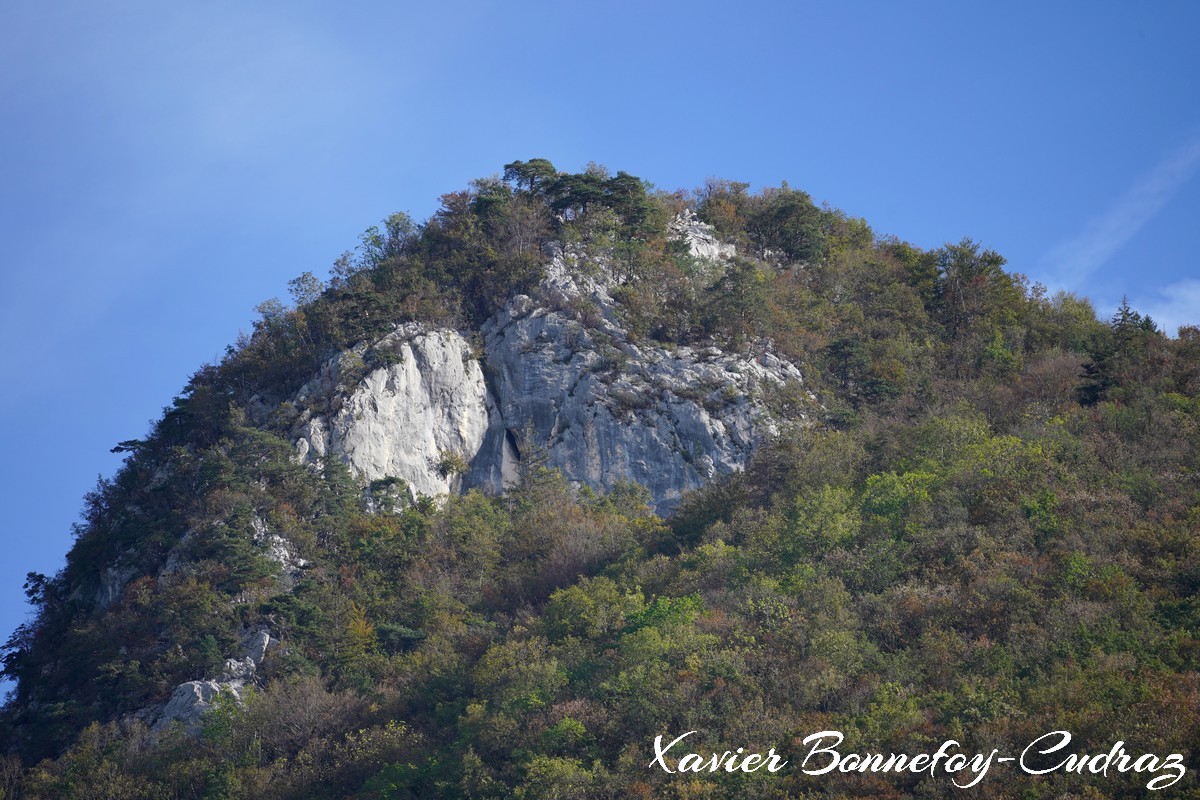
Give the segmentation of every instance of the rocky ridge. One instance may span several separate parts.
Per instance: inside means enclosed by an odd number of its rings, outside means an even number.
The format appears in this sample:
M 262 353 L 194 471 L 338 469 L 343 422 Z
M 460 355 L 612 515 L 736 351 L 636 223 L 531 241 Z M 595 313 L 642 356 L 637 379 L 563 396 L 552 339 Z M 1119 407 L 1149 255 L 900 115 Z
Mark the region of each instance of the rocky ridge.
M 610 292 L 616 281 L 603 258 L 555 244 L 548 248 L 546 274 L 537 297 L 516 295 L 482 327 L 482 345 L 473 345 L 458 332 L 408 323 L 386 337 L 334 357 L 291 400 L 302 412 L 290 433 L 300 459 L 313 463 L 330 456 L 344 459 L 363 483 L 399 478 L 413 494 L 437 495 L 474 487 L 497 491 L 513 483 L 522 452 L 532 447 L 545 451 L 547 465 L 561 469 L 568 479 L 603 491 L 624 480 L 646 485 L 659 512 L 669 512 L 684 493 L 719 475 L 741 470 L 757 445 L 778 432 L 778 422 L 764 401 L 765 390 L 804 383 L 800 370 L 762 344 L 755 355 L 723 351 L 716 347 L 669 347 L 631 342 Z M 715 240 L 712 229 L 687 212 L 671 223 L 672 237 L 687 244 L 694 257 L 720 263 L 734 255 L 733 247 Z M 363 357 L 387 353 L 389 363 L 363 370 Z M 801 392 L 815 406 L 815 396 Z

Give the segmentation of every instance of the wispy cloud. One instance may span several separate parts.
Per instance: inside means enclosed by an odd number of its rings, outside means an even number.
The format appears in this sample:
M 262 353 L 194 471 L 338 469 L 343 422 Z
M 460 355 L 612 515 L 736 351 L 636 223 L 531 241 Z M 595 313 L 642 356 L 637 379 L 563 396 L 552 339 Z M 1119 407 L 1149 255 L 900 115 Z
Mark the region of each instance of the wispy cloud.
M 1078 289 L 1081 283 L 1102 266 L 1143 227 L 1159 213 L 1200 167 L 1200 133 L 1185 145 L 1171 154 L 1136 182 L 1105 212 L 1092 220 L 1076 235 L 1052 248 L 1042 259 L 1043 273 L 1050 278 L 1050 284 L 1057 284 L 1063 288 Z
M 1154 320 L 1168 335 L 1175 336 L 1180 325 L 1200 325 L 1200 279 L 1183 279 L 1158 289 L 1153 297 L 1138 297 L 1138 309 L 1151 316 Z

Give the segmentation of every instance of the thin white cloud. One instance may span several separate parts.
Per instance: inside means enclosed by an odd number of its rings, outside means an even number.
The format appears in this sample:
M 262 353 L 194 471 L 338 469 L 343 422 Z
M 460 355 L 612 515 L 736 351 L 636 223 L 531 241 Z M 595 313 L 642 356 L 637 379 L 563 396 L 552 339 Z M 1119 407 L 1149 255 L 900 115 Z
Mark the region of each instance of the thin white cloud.
M 1043 271 L 1057 287 L 1076 289 L 1094 272 L 1102 266 L 1144 226 L 1159 213 L 1200 167 L 1200 135 L 1196 135 L 1192 140 L 1166 158 L 1134 184 L 1103 214 L 1091 220 L 1079 234 L 1053 247 L 1042 259 Z
M 1180 325 L 1200 325 L 1200 279 L 1189 278 L 1172 283 L 1157 290 L 1155 297 L 1141 299 L 1136 308 L 1143 313 L 1148 314 L 1168 335 L 1175 336 Z

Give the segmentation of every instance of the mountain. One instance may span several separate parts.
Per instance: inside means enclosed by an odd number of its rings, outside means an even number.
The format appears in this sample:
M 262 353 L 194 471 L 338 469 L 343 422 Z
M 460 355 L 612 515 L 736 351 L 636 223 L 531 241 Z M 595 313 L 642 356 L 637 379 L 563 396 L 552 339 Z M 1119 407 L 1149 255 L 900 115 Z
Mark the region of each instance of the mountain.
M 971 240 L 925 252 L 796 191 L 712 179 L 698 192 L 653 192 L 642 179 L 596 167 L 570 174 L 536 158 L 443 196 L 441 209 L 422 224 L 394 214 L 336 261 L 327 282 L 306 273 L 290 283 L 293 303 L 264 302 L 253 331 L 197 372 L 145 438 L 119 443 L 126 464 L 88 496 L 65 569 L 25 584 L 38 616 L 8 639 L 3 668 L 18 686 L 4 709 L 3 797 L 727 797 L 955 795 L 945 776 L 723 772 L 683 776 L 649 768 L 655 737 L 697 732 L 687 746 L 700 752 L 779 750 L 799 764 L 808 733 L 839 729 L 860 751 L 913 752 L 951 738 L 976 751 L 1019 749 L 1045 732 L 1069 728 L 1083 745 L 1105 752 L 1116 742 L 1193 761 L 1200 732 L 1200 472 L 1200 330 L 1185 327 L 1174 340 L 1128 306 L 1102 322 L 1083 298 L 1047 294 Z M 1148 775 L 1018 774 L 987 775 L 994 796 L 1142 796 Z M 1194 772 L 1165 792 L 1196 792 Z

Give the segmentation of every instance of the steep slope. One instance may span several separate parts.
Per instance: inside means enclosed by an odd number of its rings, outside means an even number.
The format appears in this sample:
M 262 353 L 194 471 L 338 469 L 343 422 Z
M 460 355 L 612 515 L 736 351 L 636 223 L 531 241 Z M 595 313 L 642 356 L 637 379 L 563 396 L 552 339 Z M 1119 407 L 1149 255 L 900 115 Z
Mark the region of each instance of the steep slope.
M 743 470 L 754 451 L 788 423 L 806 424 L 817 398 L 802 388 L 801 372 L 764 339 L 738 342 L 726 353 L 712 337 L 686 345 L 637 340 L 614 293 L 634 285 L 635 273 L 617 268 L 622 221 L 568 206 L 555 223 L 575 243 L 564 246 L 545 225 L 523 259 L 526 276 L 485 314 L 470 308 L 461 316 L 427 308 L 377 320 L 353 341 L 353 324 L 376 299 L 356 297 L 320 346 L 306 327 L 367 276 L 378 276 L 439 235 L 432 221 L 417 239 L 405 219 L 390 219 L 386 238 L 374 228 L 365 235 L 362 255 L 321 296 L 310 275 L 294 312 L 266 303 L 256 333 L 221 365 L 201 372 L 147 440 L 121 443 L 133 456 L 116 484 L 100 485 L 85 536 L 56 581 L 38 577 L 31 595 L 47 619 L 19 631 L 9 643 L 8 670 L 21 681 L 11 712 L 45 743 L 70 734 L 40 727 L 55 717 L 138 720 L 158 734 L 175 722 L 194 735 L 222 691 L 237 699 L 259 680 L 263 659 L 284 640 L 272 614 L 245 604 L 305 587 L 305 570 L 323 557 L 319 533 L 295 518 L 298 502 L 264 476 L 265 469 L 302 496 L 308 522 L 323 518 L 322 504 L 351 502 L 367 514 L 400 509 L 475 488 L 495 496 L 518 485 L 524 472 L 553 468 L 574 484 L 602 493 L 634 486 L 647 489 L 650 506 L 669 512 L 685 493 L 716 477 Z M 670 217 L 647 198 L 640 183 L 622 174 L 607 181 L 618 195 L 610 204 L 642 220 L 654 213 L 660 220 L 645 229 L 696 270 L 697 282 L 713 286 L 724 275 L 736 251 L 686 208 Z M 197 580 L 212 618 L 180 624 L 174 602 L 194 607 Z M 767 407 L 771 391 L 785 387 L 801 400 L 780 413 Z M 89 619 L 89 635 L 58 638 L 80 615 Z M 303 354 L 285 352 L 294 335 L 309 340 Z M 144 637 L 136 646 L 121 640 L 126 623 Z M 40 680 L 30 680 L 26 660 L 41 662 Z M 101 646 L 95 640 L 108 625 L 119 631 Z M 81 689 L 95 670 L 113 677 Z M 144 603 L 162 606 L 150 614 L 129 610 Z M 63 658 L 63 649 L 95 649 Z M 292 390 L 307 364 L 315 368 Z
M 408 798 L 958 796 L 944 775 L 671 774 L 648 769 L 654 737 L 694 731 L 697 752 L 774 747 L 794 760 L 807 733 L 841 729 L 855 751 L 918 752 L 951 738 L 970 751 L 1019 750 L 1045 731 L 1071 729 L 1080 747 L 1106 753 L 1113 742 L 1195 763 L 1200 717 L 1200 332 L 1188 327 L 1172 340 L 1130 307 L 1101 322 L 1085 299 L 1044 294 L 972 241 L 923 252 L 786 187 L 751 194 L 745 184 L 713 180 L 695 194 L 652 192 L 636 177 L 595 168 L 574 175 L 535 158 L 442 198 L 442 209 L 419 226 L 396 214 L 335 264 L 328 283 L 306 274 L 292 283 L 294 305 L 266 302 L 253 333 L 197 374 L 144 439 L 121 442 L 125 467 L 90 494 L 64 571 L 26 583 L 37 614 L 4 647 L 4 674 L 18 682 L 1 720 L 0 791 L 24 797 Z M 988 796 L 1142 797 L 1149 774 L 1019 773 L 988 774 Z M 1197 791 L 1194 770 L 1169 789 L 1182 797 Z

